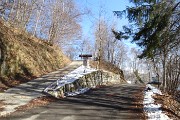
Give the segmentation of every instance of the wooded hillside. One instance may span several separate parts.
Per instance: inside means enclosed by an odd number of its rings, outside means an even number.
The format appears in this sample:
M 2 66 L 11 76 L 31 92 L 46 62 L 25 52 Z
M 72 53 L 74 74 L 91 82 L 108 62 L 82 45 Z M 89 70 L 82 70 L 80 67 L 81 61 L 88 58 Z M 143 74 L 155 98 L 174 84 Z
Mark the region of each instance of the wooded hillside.
M 0 20 L 0 84 L 3 84 L 3 89 L 7 88 L 26 81 L 31 79 L 33 77 L 39 76 L 43 74 L 51 71 L 56 70 L 68 64 L 70 61 L 61 51 L 58 47 L 54 45 L 50 45 L 45 41 L 36 38 L 26 32 L 21 29 L 13 28 L 10 24 L 6 23 L 2 20 Z

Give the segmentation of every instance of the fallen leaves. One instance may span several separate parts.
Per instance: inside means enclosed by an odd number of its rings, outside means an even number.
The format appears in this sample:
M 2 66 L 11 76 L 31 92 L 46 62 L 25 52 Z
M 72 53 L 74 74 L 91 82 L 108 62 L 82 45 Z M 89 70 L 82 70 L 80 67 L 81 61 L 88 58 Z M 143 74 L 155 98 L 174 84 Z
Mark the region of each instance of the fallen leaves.
M 37 107 L 44 106 L 50 103 L 51 102 L 53 102 L 57 100 L 58 99 L 53 98 L 55 97 L 45 96 L 41 96 L 43 97 L 39 97 L 37 98 L 32 100 L 27 104 L 16 108 L 17 111 L 22 111 L 30 109 Z
M 155 99 L 155 103 L 162 104 L 162 108 L 163 110 L 171 119 L 175 120 L 178 119 L 176 120 L 180 119 L 180 115 L 179 117 L 175 112 L 179 112 L 178 111 L 174 109 L 173 111 L 174 105 L 172 104 L 176 104 L 175 103 L 180 105 L 180 103 L 174 100 L 172 96 L 166 94 L 164 95 L 157 95 L 156 93 L 156 95 L 152 97 Z
M 3 111 L 4 108 L 2 107 L 6 104 L 1 100 L 0 101 L 0 111 Z

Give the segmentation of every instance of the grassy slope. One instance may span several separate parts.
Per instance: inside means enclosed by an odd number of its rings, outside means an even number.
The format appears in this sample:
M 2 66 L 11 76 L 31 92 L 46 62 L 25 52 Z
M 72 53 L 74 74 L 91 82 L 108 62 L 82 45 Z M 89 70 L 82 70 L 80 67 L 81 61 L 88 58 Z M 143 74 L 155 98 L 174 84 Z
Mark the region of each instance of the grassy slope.
M 68 64 L 69 64 L 70 60 L 65 56 L 63 54 L 60 49 L 56 46 L 52 46 L 50 45 L 46 42 L 37 38 L 33 37 L 24 31 L 10 27 L 9 25 L 0 20 L 0 85 L 0 89 L 8 88 L 27 81 L 35 77 L 39 76 L 48 72 L 56 70 L 63 67 Z

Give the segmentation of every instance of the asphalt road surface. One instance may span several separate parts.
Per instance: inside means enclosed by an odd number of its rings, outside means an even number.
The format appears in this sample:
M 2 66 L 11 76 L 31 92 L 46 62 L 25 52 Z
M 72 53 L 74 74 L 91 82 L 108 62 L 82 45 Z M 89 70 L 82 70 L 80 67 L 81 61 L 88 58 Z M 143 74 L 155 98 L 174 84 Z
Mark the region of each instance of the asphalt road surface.
M 82 65 L 82 61 L 73 61 L 72 63 L 65 67 L 56 71 L 49 73 L 38 78 L 30 81 L 26 83 L 20 84 L 20 85 L 9 89 L 5 92 L 4 93 L 0 93 L 0 101 L 3 101 L 4 105 L 2 110 L 0 107 L 0 116 L 5 116 L 9 114 L 10 114 L 15 111 L 15 108 L 19 107 L 28 103 L 32 100 L 42 96 L 44 96 L 44 94 L 42 92 L 45 88 L 54 82 L 61 77 L 65 75 Z
M 63 99 L 60 99 L 45 106 L 34 108 L 26 111 L 22 111 L 16 112 L 9 116 L 5 118 L 0 118 L 0 119 L 5 120 L 140 120 L 144 120 L 145 118 L 143 111 L 143 94 L 144 86 L 139 85 L 135 85 L 123 84 L 124 85 L 119 85 L 105 86 L 100 88 L 96 88 L 91 90 L 85 94 L 80 95 L 72 97 L 68 97 Z

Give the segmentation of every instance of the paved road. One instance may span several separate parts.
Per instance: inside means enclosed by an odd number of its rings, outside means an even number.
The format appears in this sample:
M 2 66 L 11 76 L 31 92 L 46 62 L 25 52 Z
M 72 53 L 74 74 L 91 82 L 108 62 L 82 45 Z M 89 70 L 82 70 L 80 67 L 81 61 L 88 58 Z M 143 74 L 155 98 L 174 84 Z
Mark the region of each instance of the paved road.
M 68 97 L 64 99 L 60 99 L 56 101 L 49 104 L 49 105 L 25 111 L 19 112 L 17 112 L 6 118 L 2 118 L 2 120 L 56 120 L 132 120 L 137 120 L 144 119 L 142 100 L 143 102 L 143 92 L 144 88 L 143 86 L 133 85 L 129 85 L 125 84 L 123 85 L 116 85 L 99 88 L 94 89 L 83 95 L 81 95 L 74 97 Z
M 47 86 L 61 77 L 72 71 L 81 65 L 82 65 L 82 61 L 75 61 L 66 67 L 62 69 L 57 70 L 59 71 L 52 72 L 36 79 L 32 80 L 29 82 L 25 83 L 13 88 L 8 89 L 5 93 L 0 93 L 0 101 L 2 101 L 7 104 L 3 107 L 6 108 L 2 111 L 0 111 L 0 116 L 3 115 L 5 115 L 15 111 L 14 107 L 15 108 L 26 104 L 33 99 L 37 98 L 38 97 L 43 96 L 42 92 Z

